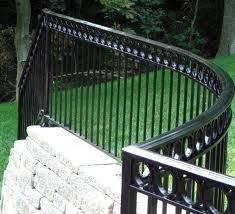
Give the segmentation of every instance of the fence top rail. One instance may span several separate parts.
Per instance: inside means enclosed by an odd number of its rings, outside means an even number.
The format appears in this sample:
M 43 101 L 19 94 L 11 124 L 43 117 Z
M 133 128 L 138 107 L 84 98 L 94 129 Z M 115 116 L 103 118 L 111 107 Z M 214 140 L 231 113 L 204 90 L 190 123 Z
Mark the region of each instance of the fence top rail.
M 212 122 L 216 118 L 226 111 L 231 104 L 234 95 L 235 89 L 233 81 L 229 75 L 223 70 L 217 66 L 209 62 L 201 57 L 183 49 L 141 37 L 116 30 L 96 24 L 85 21 L 56 13 L 53 12 L 47 9 L 43 9 L 46 19 L 46 25 L 53 30 L 55 25 L 63 24 L 68 28 L 64 31 L 62 25 L 60 32 L 77 37 L 77 30 L 81 29 L 85 31 L 80 33 L 91 32 L 96 37 L 96 33 L 100 33 L 108 38 L 106 42 L 95 42 L 100 45 L 128 54 L 136 55 L 130 51 L 126 51 L 127 48 L 133 46 L 132 51 L 136 49 L 143 50 L 147 53 L 149 52 L 151 55 L 157 57 L 157 53 L 152 53 L 159 50 L 163 52 L 163 57 L 167 57 L 167 53 L 171 55 L 177 55 L 179 63 L 185 63 L 185 67 L 188 62 L 195 62 L 198 64 L 203 66 L 204 71 L 208 70 L 212 71 L 216 78 L 220 83 L 221 88 L 219 93 L 216 94 L 220 96 L 219 97 L 215 104 L 211 106 L 208 110 L 186 123 L 176 128 L 146 142 L 142 146 L 143 148 L 150 149 L 155 147 L 157 142 L 160 143 L 168 142 L 174 139 L 182 138 L 188 134 L 196 131 L 200 128 Z M 121 49 L 118 47 L 114 47 L 106 43 L 110 38 L 122 44 L 124 40 L 126 48 Z M 180 70 L 175 68 L 168 64 L 160 63 L 155 60 L 156 63 L 179 72 Z M 154 60 L 148 58 L 148 54 L 142 57 L 138 56 L 141 60 L 146 60 L 153 62 Z M 87 33 L 85 40 L 89 42 L 89 36 Z M 82 35 L 79 39 L 84 39 Z M 58 30 L 58 25 L 55 29 Z M 181 71 L 184 75 L 185 73 Z M 194 78 L 189 75 L 189 77 Z M 94 42 L 94 39 L 91 41 Z M 199 81 L 195 78 L 196 81 Z M 134 46 L 138 45 L 138 47 Z M 138 54 L 139 56 L 140 50 Z
M 141 149 L 134 145 L 133 145 L 123 149 L 123 155 L 128 154 L 128 157 L 133 158 L 138 161 L 140 161 L 146 164 L 160 165 L 165 168 L 165 167 L 170 170 L 179 172 L 182 174 L 186 174 L 196 179 L 207 181 L 211 182 L 217 185 L 235 190 L 235 181 L 234 177 L 229 176 L 214 172 L 191 164 L 168 157 L 149 151 Z

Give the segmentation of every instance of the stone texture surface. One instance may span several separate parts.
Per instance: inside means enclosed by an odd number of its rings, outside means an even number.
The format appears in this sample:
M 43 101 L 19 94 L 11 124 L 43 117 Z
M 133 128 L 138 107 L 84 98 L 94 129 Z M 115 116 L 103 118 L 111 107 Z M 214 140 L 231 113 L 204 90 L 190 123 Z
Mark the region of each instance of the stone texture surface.
M 120 210 L 121 168 L 117 161 L 94 147 L 61 128 L 44 128 L 37 126 L 32 126 L 27 128 L 28 136 L 25 140 L 16 141 L 11 151 L 9 158 L 9 163 L 4 173 L 1 196 L 0 209 L 0 214 L 63 214 L 105 214 L 118 213 L 114 210 Z
M 4 173 L 0 202 L 0 214 L 120 214 L 121 180 L 121 167 L 117 161 L 101 151 L 61 128 L 44 128 L 37 126 L 32 126 L 27 128 L 28 136 L 25 140 L 16 141 L 9 157 L 9 163 Z M 142 214 L 147 213 L 147 197 L 139 194 L 137 198 L 138 214 Z M 171 211 L 167 213 L 176 213 Z

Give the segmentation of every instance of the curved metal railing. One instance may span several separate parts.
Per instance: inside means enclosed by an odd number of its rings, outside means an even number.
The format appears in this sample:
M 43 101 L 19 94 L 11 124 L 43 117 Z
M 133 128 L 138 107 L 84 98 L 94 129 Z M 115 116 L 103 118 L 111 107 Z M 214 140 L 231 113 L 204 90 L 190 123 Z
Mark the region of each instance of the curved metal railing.
M 198 56 L 184 50 L 80 20 L 54 13 L 44 9 L 41 19 L 20 83 L 19 108 L 19 138 L 26 137 L 26 127 L 44 119 L 43 124 L 50 126 L 61 126 L 76 134 L 87 141 L 95 144 L 116 157 L 120 157 L 122 148 L 132 144 L 136 145 L 123 149 L 123 170 L 122 213 L 136 213 L 136 193 L 142 193 L 148 196 L 148 213 L 154 213 L 161 208 L 161 213 L 169 213 L 169 204 L 173 204 L 176 213 L 186 212 L 205 213 L 228 212 L 233 213 L 234 209 L 232 202 L 234 198 L 234 180 L 216 173 L 226 174 L 227 132 L 232 118 L 231 105 L 234 93 L 234 85 L 232 80 L 224 71 Z M 43 118 L 38 118 L 39 112 L 46 114 Z

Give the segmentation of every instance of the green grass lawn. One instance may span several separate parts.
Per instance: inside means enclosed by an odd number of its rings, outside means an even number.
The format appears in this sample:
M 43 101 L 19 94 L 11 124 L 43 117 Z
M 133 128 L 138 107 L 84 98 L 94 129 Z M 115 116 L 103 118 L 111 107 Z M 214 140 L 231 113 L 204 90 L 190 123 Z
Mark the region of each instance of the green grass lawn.
M 233 119 L 232 123 L 230 127 L 229 134 L 228 155 L 228 174 L 234 176 L 235 176 L 235 99 L 233 99 L 232 106 L 233 115 Z M 227 71 L 232 78 L 235 83 L 235 55 L 228 57 L 222 57 L 214 59 L 213 62 L 224 69 L 226 71 Z
M 0 188 L 1 186 L 2 176 L 6 166 L 8 162 L 8 158 L 11 147 L 12 149 L 13 144 L 16 139 L 17 127 L 17 104 L 15 103 L 3 103 L 5 104 L 0 104 Z
M 16 103 L 7 103 L 3 104 L 0 104 L 0 183 L 3 172 L 6 166 L 10 150 L 16 137 L 17 125 L 17 107 Z M 129 124 L 130 118 L 130 111 L 131 107 L 130 102 L 126 104 L 126 124 L 123 130 L 123 108 L 120 108 L 118 116 L 119 122 L 117 127 L 119 131 L 118 132 L 117 141 L 121 141 L 122 131 L 124 132 L 125 138 L 125 145 L 127 145 L 130 137 L 129 132 L 130 128 Z M 231 131 L 235 129 L 235 118 L 229 132 L 228 161 L 228 174 L 235 176 L 235 133 Z M 116 116 L 116 111 L 112 111 L 112 117 L 110 117 L 110 109 L 111 85 L 107 84 L 108 95 L 107 93 L 106 123 L 105 130 L 106 135 L 105 140 L 110 138 L 108 137 L 110 125 L 112 123 L 112 133 L 116 128 L 115 120 Z M 235 56 L 223 58 L 218 58 L 214 60 L 215 63 L 225 69 L 232 77 L 235 81 Z M 141 97 L 140 101 L 141 105 L 140 118 L 140 127 L 139 140 L 143 139 L 144 115 L 145 91 L 146 77 L 142 74 L 141 81 Z M 94 141 L 99 141 L 100 146 L 102 143 L 102 129 L 97 129 L 97 115 L 94 114 L 93 128 Z M 134 93 L 133 98 L 133 115 L 132 122 L 133 124 L 132 131 L 136 123 L 137 93 Z M 146 137 L 150 138 L 151 116 L 151 112 L 148 112 L 147 117 L 147 125 L 146 123 L 147 130 Z M 127 82 L 127 99 L 131 100 L 131 78 L 129 78 Z M 163 131 L 167 129 L 167 123 L 166 123 L 168 115 L 164 107 L 163 114 Z M 85 134 L 85 120 L 86 116 L 85 113 L 86 107 L 84 107 L 82 113 L 83 117 L 82 121 L 83 129 L 82 133 Z M 149 95 L 148 106 L 152 106 L 152 100 L 151 98 L 153 95 L 151 86 L 149 88 Z M 117 91 L 113 91 L 113 107 L 117 106 Z M 173 97 L 176 97 L 176 74 L 173 81 Z M 138 83 L 138 76 L 133 79 L 134 84 L 133 88 L 136 92 Z M 103 103 L 104 97 L 104 84 L 101 85 L 101 103 Z M 101 105 L 100 114 L 101 115 L 100 126 L 102 126 L 102 118 L 104 114 L 103 104 Z M 77 128 L 79 129 L 80 122 L 72 120 L 72 129 L 75 129 L 75 124 L 78 124 Z M 159 121 L 156 121 L 154 132 L 158 134 Z M 159 113 L 160 100 L 156 100 L 156 111 Z M 71 95 L 75 101 L 75 90 L 73 90 L 72 94 L 68 93 L 68 102 Z M 153 86 L 153 75 L 151 72 L 149 78 L 149 83 Z M 88 120 L 88 124 L 91 124 L 91 109 L 89 109 Z M 131 141 L 135 141 L 136 136 L 134 130 L 131 136 Z M 168 95 L 164 100 L 164 106 L 167 106 L 168 100 Z M 88 128 L 87 134 L 88 138 L 91 136 L 91 129 Z M 172 110 L 175 115 L 175 103 L 173 100 L 173 105 Z M 115 141 L 115 135 L 111 135 L 111 142 Z M 233 100 L 232 108 L 235 113 L 235 102 Z M 169 74 L 166 74 L 166 82 L 169 82 Z M 88 106 L 91 106 L 92 99 L 90 98 L 88 102 Z M 110 145 L 111 152 L 115 150 L 111 143 Z M 169 95 L 169 89 L 165 89 L 165 94 Z M 114 81 L 114 88 L 117 88 L 117 81 Z M 94 101 L 97 102 L 97 97 L 98 95 L 96 92 Z M 123 102 L 121 99 L 119 105 L 123 107 Z M 159 83 L 156 89 L 160 91 L 160 85 Z M 91 86 L 88 94 L 91 98 Z M 67 115 L 67 125 L 69 120 L 70 115 Z M 161 81 L 161 75 L 158 76 L 158 81 Z M 120 87 L 121 89 L 124 84 L 122 80 Z M 62 120 L 64 120 L 65 115 L 62 115 Z M 65 103 L 64 97 L 62 97 L 63 103 Z M 68 104 L 66 108 L 70 108 L 70 104 Z M 86 95 L 87 91 L 84 91 L 84 96 Z M 59 92 L 56 97 L 59 99 Z M 189 84 L 189 92 L 190 90 L 191 84 Z M 174 127 L 173 122 L 170 127 Z M 189 119 L 189 113 L 186 118 Z M 107 118 L 113 118 L 111 121 Z M 75 102 L 71 104 L 75 106 Z M 185 80 L 182 77 L 182 82 Z M 94 89 L 97 92 L 98 88 Z M 180 98 L 183 99 L 183 94 Z M 63 104 L 63 109 L 66 107 Z M 181 108 L 180 112 L 182 112 L 182 105 Z M 57 114 L 57 119 L 60 117 Z M 121 90 L 120 94 L 124 92 Z M 79 106 L 77 106 L 79 112 Z M 75 113 L 73 109 L 73 114 Z M 180 123 L 182 123 L 181 119 Z
M 161 98 L 161 91 L 162 71 L 158 72 L 156 80 L 156 96 L 155 106 L 153 135 L 151 135 L 154 88 L 154 72 L 149 72 L 148 80 L 146 74 L 137 75 L 127 78 L 127 81 L 121 80 L 119 96 L 117 90 L 118 81 L 114 79 L 113 83 L 109 82 L 105 85 L 105 83 L 98 85 L 87 87 L 75 89 L 71 88 L 60 90 L 55 84 L 52 91 L 54 91 L 51 95 L 52 103 L 52 107 L 50 111 L 53 114 L 50 116 L 60 122 L 59 112 L 62 112 L 61 117 L 63 125 L 69 126 L 71 120 L 71 130 L 79 132 L 82 125 L 82 136 L 86 136 L 91 140 L 93 135 L 93 142 L 115 155 L 115 141 L 118 145 L 116 149 L 119 157 L 123 146 L 137 142 L 141 142 L 154 136 L 157 136 L 160 131 L 159 124 L 162 124 L 162 132 L 175 127 L 175 122 L 177 94 L 177 82 L 178 74 L 174 74 L 172 80 L 172 101 L 171 122 L 168 128 L 168 116 L 169 96 L 170 90 L 168 86 L 170 82 L 170 70 L 165 70 L 165 81 L 164 98 L 162 102 L 163 106 L 162 112 L 160 112 Z M 181 83 L 179 115 L 179 125 L 183 123 L 184 84 L 185 78 L 181 75 Z M 188 80 L 188 94 L 191 93 L 191 80 Z M 188 111 L 190 107 L 190 96 L 188 96 L 187 104 Z M 139 81 L 141 82 L 140 92 L 140 96 L 138 96 L 138 91 Z M 196 108 L 193 108 L 193 115 L 196 116 Z M 55 114 L 55 103 L 57 103 L 57 114 Z M 189 112 L 186 116 L 186 120 L 190 120 Z M 196 99 L 193 99 L 193 106 L 196 106 Z M 94 107 L 93 116 L 92 113 L 92 102 Z M 138 97 L 139 99 L 139 111 L 137 111 L 138 107 Z M 63 113 L 66 107 L 67 115 Z M 59 103 L 63 103 L 62 107 L 59 107 Z M 162 123 L 160 121 L 160 115 L 162 115 Z M 123 90 L 126 83 L 126 92 Z M 75 117 L 75 109 L 78 109 Z M 107 93 L 104 92 L 107 86 Z M 75 122 L 73 118 L 78 118 Z M 136 125 L 139 117 L 138 126 Z M 103 104 L 106 99 L 106 105 Z M 116 110 L 119 105 L 119 111 Z M 146 97 L 146 90 L 148 90 L 147 95 Z M 82 110 L 80 104 L 80 103 L 82 103 Z M 126 108 L 124 111 L 124 104 Z M 193 86 L 196 88 L 196 84 Z M 97 113 L 99 110 L 100 114 Z M 117 119 L 118 123 L 116 124 Z

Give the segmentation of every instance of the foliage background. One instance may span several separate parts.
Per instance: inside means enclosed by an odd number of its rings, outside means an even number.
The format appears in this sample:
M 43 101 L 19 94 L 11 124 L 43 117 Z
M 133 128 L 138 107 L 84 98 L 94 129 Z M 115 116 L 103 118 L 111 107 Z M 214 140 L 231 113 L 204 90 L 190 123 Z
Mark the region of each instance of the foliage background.
M 186 49 L 209 58 L 215 57 L 218 48 L 223 18 L 223 0 L 206 0 L 202 1 L 196 0 L 177 0 L 173 1 L 169 0 L 30 0 L 31 4 L 31 32 L 33 33 L 38 21 L 38 15 L 43 8 L 48 8 L 54 11 L 86 20 L 117 29 L 149 38 Z M 14 31 L 8 30 L 14 28 L 16 23 L 16 9 L 14 0 L 0 0 L 0 55 L 7 55 L 9 59 L 4 61 L 5 65 L 0 64 L 2 70 L 4 70 L 5 85 L 0 85 L 0 91 L 10 91 L 6 94 L 0 93 L 0 102 L 12 100 L 15 96 L 11 94 L 12 86 L 9 81 L 14 84 L 11 79 L 15 76 L 16 70 L 16 62 L 14 44 Z M 2 39 L 7 32 L 9 35 L 9 40 Z

